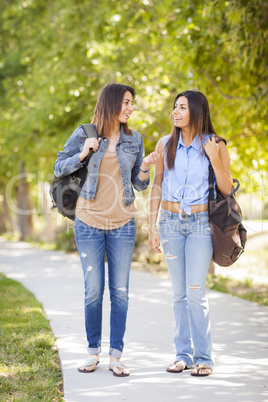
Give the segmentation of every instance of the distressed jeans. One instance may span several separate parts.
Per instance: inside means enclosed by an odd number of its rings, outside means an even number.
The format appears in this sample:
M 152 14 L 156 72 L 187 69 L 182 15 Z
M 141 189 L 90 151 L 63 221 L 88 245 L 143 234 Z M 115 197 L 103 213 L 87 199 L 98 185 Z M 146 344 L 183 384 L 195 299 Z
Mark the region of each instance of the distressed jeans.
M 126 322 L 128 307 L 129 275 L 133 252 L 135 239 L 135 227 L 134 218 L 126 224 L 118 229 L 108 230 L 97 229 L 85 224 L 76 217 L 75 220 L 75 238 L 81 261 L 84 276 L 85 294 L 85 323 L 89 354 L 99 354 L 101 350 L 102 316 L 102 307 L 105 284 L 105 251 L 107 256 L 108 266 L 108 280 L 110 295 L 111 306 L 110 319 L 110 347 L 109 354 L 114 357 L 120 358 L 122 353 L 124 344 L 123 339 L 126 327 Z
M 206 280 L 208 269 L 212 254 L 212 243 L 208 217 L 208 212 L 195 213 L 189 216 L 184 214 L 181 221 L 178 213 L 173 213 L 162 208 L 160 213 L 159 224 L 159 231 L 161 244 L 170 275 L 172 287 L 174 316 L 175 322 L 174 335 L 174 339 L 176 351 L 176 361 L 183 360 L 189 368 L 192 365 L 205 364 L 212 368 L 215 365 L 211 355 L 212 350 L 211 335 L 208 301 L 206 293 Z

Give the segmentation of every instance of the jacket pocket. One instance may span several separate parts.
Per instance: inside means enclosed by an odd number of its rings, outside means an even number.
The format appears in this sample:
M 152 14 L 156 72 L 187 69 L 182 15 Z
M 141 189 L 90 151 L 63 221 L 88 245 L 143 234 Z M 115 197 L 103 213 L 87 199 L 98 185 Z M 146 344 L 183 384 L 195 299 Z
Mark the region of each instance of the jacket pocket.
M 135 154 L 139 152 L 139 148 L 135 146 L 128 146 L 130 147 L 125 147 L 123 148 L 126 153 L 128 153 Z

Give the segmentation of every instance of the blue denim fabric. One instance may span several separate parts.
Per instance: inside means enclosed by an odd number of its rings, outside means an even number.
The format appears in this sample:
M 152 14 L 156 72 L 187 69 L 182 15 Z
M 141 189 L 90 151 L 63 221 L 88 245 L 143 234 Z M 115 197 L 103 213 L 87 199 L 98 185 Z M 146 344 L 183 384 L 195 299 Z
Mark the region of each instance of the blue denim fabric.
M 160 213 L 159 224 L 159 231 L 161 243 L 166 262 L 169 270 L 172 286 L 174 317 L 175 321 L 174 338 L 176 350 L 176 361 L 183 360 L 188 367 L 199 364 L 205 364 L 212 368 L 215 365 L 211 355 L 212 350 L 211 335 L 208 301 L 206 293 L 206 280 L 208 269 L 212 254 L 212 243 L 208 217 L 208 212 L 195 213 L 189 216 L 185 214 L 181 220 L 178 213 L 173 213 L 162 208 Z
M 126 322 L 128 307 L 129 275 L 135 240 L 135 225 L 134 218 L 126 224 L 118 229 L 108 230 L 97 229 L 85 224 L 76 217 L 75 220 L 75 237 L 83 269 L 85 288 L 85 322 L 89 354 L 99 354 L 101 350 L 102 312 L 102 306 L 105 283 L 105 252 L 106 252 L 108 264 L 108 279 L 111 305 L 110 324 L 110 349 L 109 354 L 114 357 L 120 358 L 122 353 L 124 344 L 123 339 L 126 327 Z
M 149 184 L 149 179 L 141 181 L 138 177 L 144 154 L 144 148 L 142 136 L 139 133 L 132 131 L 132 135 L 127 135 L 124 131 L 123 126 L 121 126 L 121 131 L 119 140 L 116 146 L 116 151 L 122 177 L 125 202 L 125 206 L 132 204 L 135 198 L 132 184 L 137 191 L 141 191 L 147 188 Z M 54 172 L 57 177 L 63 177 L 74 172 L 83 166 L 83 162 L 79 163 L 79 154 L 83 149 L 85 141 L 87 137 L 82 127 L 78 127 L 64 145 L 64 151 L 58 152 L 58 158 L 54 165 Z M 80 194 L 84 198 L 92 200 L 95 196 L 96 191 L 99 166 L 103 156 L 108 148 L 109 142 L 109 138 L 103 137 L 100 142 L 98 150 L 92 154 L 88 164 L 88 175 Z

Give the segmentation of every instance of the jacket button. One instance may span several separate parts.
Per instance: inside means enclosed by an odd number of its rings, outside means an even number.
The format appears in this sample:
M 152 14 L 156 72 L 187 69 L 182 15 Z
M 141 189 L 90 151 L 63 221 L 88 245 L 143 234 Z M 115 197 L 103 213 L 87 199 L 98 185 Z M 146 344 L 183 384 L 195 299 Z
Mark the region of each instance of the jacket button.
M 96 164 L 92 165 L 95 167 L 96 167 Z
M 96 182 L 96 179 L 93 179 L 93 182 Z
M 103 149 L 100 149 L 100 152 L 103 152 Z

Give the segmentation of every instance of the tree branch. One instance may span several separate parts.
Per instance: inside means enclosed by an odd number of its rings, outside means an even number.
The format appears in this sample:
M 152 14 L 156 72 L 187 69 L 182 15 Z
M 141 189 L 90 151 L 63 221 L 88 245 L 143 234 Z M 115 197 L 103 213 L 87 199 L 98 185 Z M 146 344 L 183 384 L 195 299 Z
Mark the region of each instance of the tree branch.
M 224 94 L 221 90 L 218 85 L 204 70 L 199 67 L 198 67 L 197 71 L 202 74 L 205 75 L 203 76 L 209 80 L 209 81 L 213 86 L 219 93 L 223 98 L 228 99 L 233 99 L 240 100 L 244 98 L 237 96 L 232 96 Z

